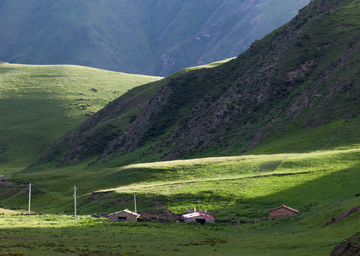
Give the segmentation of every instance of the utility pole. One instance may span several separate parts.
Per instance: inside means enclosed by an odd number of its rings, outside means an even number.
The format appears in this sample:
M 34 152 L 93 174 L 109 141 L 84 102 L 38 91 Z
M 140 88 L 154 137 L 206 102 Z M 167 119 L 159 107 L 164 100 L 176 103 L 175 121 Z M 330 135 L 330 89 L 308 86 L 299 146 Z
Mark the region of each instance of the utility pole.
M 30 211 L 31 201 L 31 183 L 29 183 L 29 197 L 28 212 L 29 216 L 30 215 Z
M 134 198 L 135 210 L 135 214 L 137 212 L 136 201 L 136 195 L 134 193 Z
M 76 212 L 76 192 L 77 190 L 75 185 L 74 187 L 74 209 L 75 221 L 77 221 Z

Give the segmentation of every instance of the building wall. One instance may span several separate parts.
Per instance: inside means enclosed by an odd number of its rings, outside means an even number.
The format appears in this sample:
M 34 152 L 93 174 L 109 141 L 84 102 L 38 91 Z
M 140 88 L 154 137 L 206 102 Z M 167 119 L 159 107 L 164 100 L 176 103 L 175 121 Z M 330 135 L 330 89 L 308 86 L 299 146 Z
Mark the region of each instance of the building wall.
M 191 222 L 196 222 L 196 219 L 205 219 L 205 222 L 208 223 L 215 223 L 215 220 L 213 219 L 208 218 L 201 216 L 197 216 L 199 217 L 188 218 L 184 220 L 184 221 L 188 223 Z
M 108 222 L 116 222 L 118 221 L 118 217 L 126 217 L 126 221 L 133 222 L 137 222 L 137 217 L 134 215 L 123 212 L 122 212 L 108 216 Z
M 297 215 L 298 214 L 294 212 L 284 208 L 282 208 L 269 212 L 269 218 L 270 220 L 282 218 L 292 217 Z

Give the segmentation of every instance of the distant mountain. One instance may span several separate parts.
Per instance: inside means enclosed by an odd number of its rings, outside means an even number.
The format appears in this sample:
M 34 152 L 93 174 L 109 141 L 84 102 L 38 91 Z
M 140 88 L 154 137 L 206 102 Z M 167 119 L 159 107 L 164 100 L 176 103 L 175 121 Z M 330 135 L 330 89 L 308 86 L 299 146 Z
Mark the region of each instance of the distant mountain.
M 80 0 L 75 1 L 59 0 L 52 1 L 38 0 L 18 0 L 14 1 L 0 0 L 0 60 L 12 63 L 33 64 L 75 64 L 122 72 L 165 76 L 187 67 L 205 64 L 235 56 L 245 51 L 255 39 L 259 39 L 274 29 L 285 23 L 297 14 L 299 10 L 311 0 L 219 0 L 215 1 L 201 0 L 105 0 L 92 1 Z
M 301 152 L 339 147 L 357 147 L 360 143 L 359 123 L 360 77 L 360 3 L 355 1 L 315 0 L 302 10 L 292 21 L 252 44 L 250 49 L 235 59 L 214 68 L 196 70 L 174 77 L 168 77 L 166 83 L 153 89 L 154 93 L 145 98 L 131 91 L 113 102 L 97 113 L 78 129 L 69 133 L 51 146 L 39 160 L 37 164 L 45 163 L 51 156 L 59 165 L 95 158 L 98 164 L 108 162 L 114 166 L 140 161 L 148 161 L 226 155 L 237 155 L 248 151 L 262 153 L 274 153 L 290 151 Z M 136 106 L 124 100 L 127 95 L 132 97 L 132 102 L 145 102 L 126 130 L 117 133 L 115 138 L 108 140 L 103 135 L 103 129 L 108 129 L 108 134 L 115 130 L 123 115 Z

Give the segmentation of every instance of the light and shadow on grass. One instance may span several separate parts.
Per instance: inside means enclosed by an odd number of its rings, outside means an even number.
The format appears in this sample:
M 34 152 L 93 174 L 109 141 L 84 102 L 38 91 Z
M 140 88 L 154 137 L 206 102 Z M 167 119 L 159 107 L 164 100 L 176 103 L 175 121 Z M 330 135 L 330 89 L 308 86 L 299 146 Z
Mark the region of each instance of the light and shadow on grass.
M 157 254 L 162 255 L 196 254 L 201 255 L 328 255 L 335 244 L 359 230 L 360 213 L 356 213 L 333 226 L 324 227 L 325 223 L 339 214 L 360 204 L 358 182 L 360 173 L 358 171 L 360 150 L 351 150 L 320 152 L 305 154 L 293 154 L 248 156 L 217 159 L 203 159 L 134 165 L 121 168 L 95 169 L 94 170 L 72 166 L 61 169 L 20 174 L 17 178 L 22 180 L 32 176 L 35 190 L 33 197 L 33 211 L 56 212 L 62 215 L 19 216 L 0 217 L 1 235 L 13 238 L 1 240 L 0 245 L 15 246 L 17 240 L 22 240 L 26 235 L 33 234 L 24 244 L 35 247 L 31 249 L 24 247 L 8 247 L 26 252 L 37 251 L 37 255 L 56 254 L 55 248 L 66 248 L 77 253 L 88 252 L 85 250 L 98 250 L 98 255 L 131 252 L 141 255 Z M 200 226 L 181 223 L 163 223 L 109 224 L 106 219 L 95 219 L 82 214 L 109 213 L 127 208 L 133 210 L 133 193 L 137 195 L 138 211 L 159 208 L 166 208 L 178 213 L 186 212 L 187 207 L 197 206 L 201 209 L 208 210 L 218 218 L 229 218 L 234 215 L 234 220 L 240 223 L 251 223 L 234 226 L 220 224 Z M 281 204 L 286 204 L 300 211 L 297 217 L 283 220 L 254 222 L 255 218 L 267 217 L 268 210 Z M 79 187 L 78 200 L 78 212 L 81 216 L 77 224 L 73 220 L 73 192 L 70 187 L 75 183 Z M 9 201 L 5 198 L 1 203 L 19 205 L 25 208 L 27 204 L 27 193 L 20 193 Z M 225 239 L 227 243 L 213 246 L 205 245 L 196 245 L 182 246 L 178 244 L 200 243 L 209 237 Z M 65 184 L 69 188 L 61 189 Z M 103 189 L 95 191 L 95 187 Z M 52 242 L 55 246 L 49 247 Z
M 51 143 L 69 131 L 80 125 L 90 116 L 101 109 L 107 104 L 125 93 L 129 90 L 140 85 L 160 80 L 162 78 L 113 72 L 97 69 L 71 65 L 28 65 L 8 64 L 4 63 L 0 67 L 0 120 L 1 124 L 0 133 L 0 171 L 5 170 L 2 165 L 7 163 L 24 168 L 34 161 L 48 148 Z
M 22 173 L 12 177 L 16 181 L 22 181 L 26 180 L 33 183 L 39 194 L 34 196 L 35 206 L 38 200 L 39 210 L 50 209 L 57 209 L 56 213 L 71 210 L 72 195 L 71 188 L 77 185 L 79 198 L 83 196 L 85 200 L 93 192 L 116 191 L 102 198 L 116 199 L 114 197 L 125 198 L 117 201 L 122 202 L 135 193 L 142 194 L 145 201 L 154 202 L 173 207 L 174 211 L 183 211 L 189 205 L 199 204 L 207 208 L 227 215 L 231 213 L 224 210 L 237 202 L 250 201 L 272 195 L 280 194 L 268 200 L 262 200 L 266 204 L 290 203 L 297 207 L 301 207 L 309 201 L 324 200 L 328 197 L 336 196 L 340 189 L 339 184 L 343 184 L 348 189 L 347 185 L 335 179 L 351 180 L 349 174 L 356 176 L 356 167 L 358 163 L 359 149 L 342 151 L 333 151 L 305 154 L 264 155 L 221 158 L 197 159 L 132 165 L 119 168 L 89 169 L 85 165 L 69 166 L 58 169 L 40 171 L 32 173 Z M 307 189 L 303 192 L 295 187 L 302 185 L 309 188 L 318 179 L 326 176 L 335 177 L 325 181 L 325 185 L 317 186 L 311 190 Z M 90 208 L 83 213 L 104 212 L 107 205 L 99 205 Z M 331 180 L 337 186 L 336 190 L 325 191 L 333 186 Z M 41 202 L 48 198 L 49 204 L 42 206 Z M 217 203 L 206 203 L 204 196 L 209 199 Z M 19 205 L 26 206 L 25 194 L 22 198 L 23 203 Z M 149 203 L 144 209 L 157 206 Z M 112 211 L 116 206 L 116 200 L 110 208 Z M 57 206 L 57 202 L 62 202 L 62 208 Z M 171 197 L 179 198 L 174 203 Z M 51 202 L 51 198 L 57 197 L 56 201 Z M 304 199 L 298 200 L 302 194 Z M 10 201 L 4 200 L 5 205 Z M 308 191 L 313 191 L 313 195 Z

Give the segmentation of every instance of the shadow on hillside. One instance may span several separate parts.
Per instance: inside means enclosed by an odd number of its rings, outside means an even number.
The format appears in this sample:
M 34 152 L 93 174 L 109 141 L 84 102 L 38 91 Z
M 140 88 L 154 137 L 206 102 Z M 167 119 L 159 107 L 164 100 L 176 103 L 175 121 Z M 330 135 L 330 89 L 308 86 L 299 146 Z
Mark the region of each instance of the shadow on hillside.
M 356 195 L 360 193 L 360 189 L 358 185 L 358 180 L 360 180 L 359 163 L 349 168 L 334 172 L 324 173 L 322 177 L 317 177 L 321 171 L 297 174 L 277 174 L 262 177 L 257 180 L 244 179 L 232 180 L 205 181 L 193 182 L 191 185 L 179 188 L 175 185 L 168 187 L 164 184 L 164 190 L 166 191 L 164 195 L 148 192 L 136 192 L 138 200 L 138 209 L 145 210 L 153 208 L 164 208 L 185 209 L 189 206 L 198 206 L 203 209 L 210 209 L 212 211 L 220 211 L 224 214 L 235 214 L 236 216 L 249 217 L 266 217 L 267 210 L 275 207 L 280 204 L 287 204 L 291 207 L 299 210 L 301 214 L 309 211 L 311 207 L 318 204 L 327 203 L 338 202 L 342 200 L 354 199 Z M 114 193 L 102 196 L 96 200 L 85 199 L 86 208 L 95 210 L 96 209 L 106 212 L 110 212 L 128 207 L 133 209 L 133 191 L 128 193 Z M 277 192 L 264 196 L 255 196 L 252 198 L 241 193 L 237 193 L 238 187 L 243 187 L 244 185 L 251 189 L 253 194 L 256 190 L 260 191 L 268 186 L 273 186 Z M 289 188 L 285 188 L 287 183 L 292 179 L 299 180 L 304 183 Z

